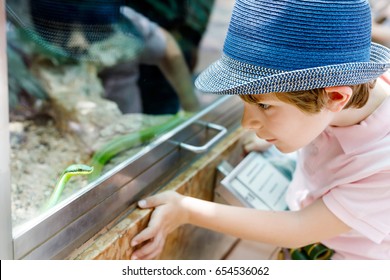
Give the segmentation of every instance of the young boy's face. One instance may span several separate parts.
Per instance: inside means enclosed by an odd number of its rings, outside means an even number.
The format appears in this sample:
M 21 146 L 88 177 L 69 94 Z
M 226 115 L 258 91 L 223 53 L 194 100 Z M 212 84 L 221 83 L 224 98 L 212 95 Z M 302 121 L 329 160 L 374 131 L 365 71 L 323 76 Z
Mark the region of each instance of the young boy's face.
M 244 111 L 242 119 L 242 127 L 256 131 L 257 136 L 273 144 L 282 152 L 287 153 L 295 151 L 305 146 L 315 139 L 332 121 L 333 113 L 325 109 L 318 113 L 314 114 L 304 113 L 295 106 L 281 101 L 271 94 L 261 95 L 261 101 L 256 104 L 249 103 L 244 101 Z M 255 99 L 260 100 L 260 98 Z

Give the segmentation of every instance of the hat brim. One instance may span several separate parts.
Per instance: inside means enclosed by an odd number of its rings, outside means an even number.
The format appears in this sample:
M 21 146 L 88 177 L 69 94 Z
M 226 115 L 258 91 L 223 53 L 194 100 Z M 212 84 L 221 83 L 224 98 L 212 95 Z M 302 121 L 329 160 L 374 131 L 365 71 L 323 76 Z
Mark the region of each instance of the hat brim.
M 220 59 L 212 64 L 201 73 L 197 78 L 194 84 L 201 92 L 225 95 L 262 94 L 277 92 L 290 92 L 335 86 L 362 84 L 374 80 L 390 69 L 390 50 L 381 45 L 372 42 L 371 49 L 370 62 L 357 62 L 332 65 L 289 71 L 276 70 L 240 62 L 231 58 L 224 54 Z

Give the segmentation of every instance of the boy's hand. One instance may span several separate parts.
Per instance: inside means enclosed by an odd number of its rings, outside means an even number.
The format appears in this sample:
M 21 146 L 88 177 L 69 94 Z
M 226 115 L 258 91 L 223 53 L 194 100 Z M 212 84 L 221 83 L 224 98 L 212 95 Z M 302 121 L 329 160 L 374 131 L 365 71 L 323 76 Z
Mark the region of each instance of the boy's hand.
M 181 225 L 186 223 L 188 220 L 187 214 L 182 204 L 183 196 L 173 191 L 168 191 L 157 195 L 146 198 L 138 203 L 139 207 L 144 208 L 155 208 L 151 216 L 148 226 L 131 240 L 131 245 L 134 246 L 143 243 L 142 247 L 133 252 L 131 259 L 154 259 L 162 252 L 167 235 Z

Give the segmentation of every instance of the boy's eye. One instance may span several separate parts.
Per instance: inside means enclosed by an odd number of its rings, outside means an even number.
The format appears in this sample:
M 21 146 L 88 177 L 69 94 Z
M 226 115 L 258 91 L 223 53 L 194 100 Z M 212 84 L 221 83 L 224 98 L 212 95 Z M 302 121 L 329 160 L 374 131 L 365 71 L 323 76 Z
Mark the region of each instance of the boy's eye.
M 258 107 L 264 110 L 266 110 L 270 108 L 270 105 L 261 103 L 257 103 Z

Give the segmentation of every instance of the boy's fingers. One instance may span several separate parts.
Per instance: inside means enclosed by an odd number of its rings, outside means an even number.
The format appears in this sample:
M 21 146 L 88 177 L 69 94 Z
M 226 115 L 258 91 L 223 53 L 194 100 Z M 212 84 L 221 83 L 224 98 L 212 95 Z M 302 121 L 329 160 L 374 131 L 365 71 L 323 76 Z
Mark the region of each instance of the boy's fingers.
M 137 254 L 138 252 L 137 250 L 131 257 L 132 260 L 150 260 L 155 259 L 160 255 L 162 251 L 154 251 L 151 253 L 147 255 L 143 255 L 141 256 Z
M 131 242 L 131 246 L 135 246 L 148 240 L 153 239 L 156 234 L 154 228 L 150 227 L 148 227 L 146 228 L 133 238 Z
M 159 245 L 157 249 L 151 252 L 150 254 L 146 255 L 143 256 L 142 259 L 147 260 L 156 259 L 162 252 L 163 246 L 161 246 Z
M 159 234 L 152 240 L 133 253 L 132 258 L 133 259 L 150 259 L 154 258 L 159 255 L 162 251 L 162 250 L 164 243 L 164 239 L 161 234 Z
M 160 205 L 165 203 L 167 195 L 167 193 L 166 192 L 151 196 L 141 200 L 138 202 L 138 206 L 142 208 L 152 208 Z

